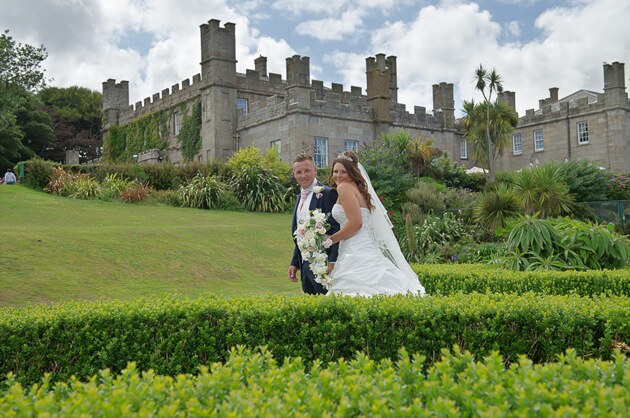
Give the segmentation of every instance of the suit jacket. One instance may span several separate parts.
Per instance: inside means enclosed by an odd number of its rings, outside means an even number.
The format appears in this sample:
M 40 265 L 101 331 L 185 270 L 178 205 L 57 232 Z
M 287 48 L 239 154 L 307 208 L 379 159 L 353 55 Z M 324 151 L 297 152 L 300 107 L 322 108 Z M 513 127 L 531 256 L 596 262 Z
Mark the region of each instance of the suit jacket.
M 335 221 L 331 214 L 333 206 L 337 200 L 338 195 L 336 190 L 322 184 L 318 182 L 317 185 L 324 187 L 323 195 L 320 199 L 313 195 L 309 206 L 309 210 L 319 209 L 324 213 L 329 215 L 328 222 L 330 226 L 327 231 L 328 236 L 340 230 L 340 227 L 337 221 Z M 294 235 L 297 228 L 297 211 L 302 197 L 298 194 L 294 209 L 292 223 L 292 234 L 295 245 L 291 265 L 297 267 L 304 274 L 302 270 L 303 264 L 301 253 L 297 245 L 297 241 Z M 338 253 L 338 244 L 333 244 L 327 251 L 329 262 L 336 262 Z

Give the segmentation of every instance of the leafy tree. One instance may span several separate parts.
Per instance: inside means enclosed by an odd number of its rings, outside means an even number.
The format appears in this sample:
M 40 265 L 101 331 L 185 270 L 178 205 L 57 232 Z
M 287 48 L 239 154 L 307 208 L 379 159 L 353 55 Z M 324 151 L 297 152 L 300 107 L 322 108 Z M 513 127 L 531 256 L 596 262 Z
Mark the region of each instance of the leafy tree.
M 44 72 L 40 67 L 41 62 L 47 58 L 47 52 L 43 46 L 37 48 L 27 44 L 16 43 L 6 30 L 0 37 L 0 165 L 2 170 L 16 162 L 29 153 L 22 143 L 23 134 L 17 123 L 15 112 L 19 109 L 28 95 L 45 86 Z
M 412 140 L 406 131 L 401 130 L 390 133 L 382 133 L 378 141 L 368 147 L 363 147 L 359 152 L 359 158 L 370 177 L 375 191 L 384 198 L 384 204 L 389 210 L 396 211 L 400 210 L 403 204 L 407 199 L 405 194 L 407 190 L 415 184 L 416 180 L 412 172 L 408 149 L 409 145 Z
M 52 122 L 49 114 L 45 112 L 42 103 L 38 100 L 37 96 L 32 95 L 28 95 L 16 113 L 17 119 L 17 123 L 23 134 L 22 143 L 27 150 L 29 158 L 34 155 L 42 156 L 46 149 L 50 147 L 55 141 L 55 136 L 52 127 Z
M 44 150 L 36 153 L 47 159 L 61 162 L 65 160 L 65 150 L 79 150 L 82 161 L 98 157 L 97 151 L 102 145 L 102 119 L 101 115 L 102 107 L 102 97 L 101 93 L 77 86 L 66 88 L 51 87 L 41 90 L 38 95 L 51 119 L 56 141 Z
M 471 102 L 464 102 L 464 108 L 465 116 L 463 124 L 465 133 L 473 148 L 473 158 L 480 164 L 488 169 L 488 179 L 490 183 L 494 182 L 496 173 L 493 163 L 506 145 L 508 136 L 518 124 L 518 115 L 510 106 L 497 100 L 498 96 L 503 90 L 502 79 L 495 69 L 489 71 L 480 65 L 475 72 L 476 89 L 482 93 L 484 101 L 480 103 Z

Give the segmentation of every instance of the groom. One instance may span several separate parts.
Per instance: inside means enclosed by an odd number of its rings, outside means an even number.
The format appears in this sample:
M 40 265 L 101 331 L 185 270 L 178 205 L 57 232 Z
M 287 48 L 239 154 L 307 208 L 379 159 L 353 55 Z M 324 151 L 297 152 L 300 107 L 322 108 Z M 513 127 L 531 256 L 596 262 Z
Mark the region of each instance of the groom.
M 330 215 L 337 198 L 337 191 L 326 186 L 321 193 L 313 193 L 313 186 L 324 186 L 316 180 L 317 169 L 311 155 L 301 153 L 294 159 L 293 170 L 294 177 L 301 188 L 301 192 L 297 199 L 292 220 L 292 232 L 296 232 L 298 219 L 312 210 L 319 208 L 324 214 L 329 214 L 328 221 L 330 226 L 326 234 L 331 235 L 340 229 L 339 225 Z M 304 262 L 294 236 L 295 246 L 290 266 L 288 270 L 288 279 L 294 282 L 299 281 L 296 274 L 299 269 L 304 294 L 325 294 L 327 291 L 325 287 L 315 281 L 315 276 L 311 270 L 308 262 Z M 331 246 L 327 251 L 330 264 L 337 260 L 338 244 Z

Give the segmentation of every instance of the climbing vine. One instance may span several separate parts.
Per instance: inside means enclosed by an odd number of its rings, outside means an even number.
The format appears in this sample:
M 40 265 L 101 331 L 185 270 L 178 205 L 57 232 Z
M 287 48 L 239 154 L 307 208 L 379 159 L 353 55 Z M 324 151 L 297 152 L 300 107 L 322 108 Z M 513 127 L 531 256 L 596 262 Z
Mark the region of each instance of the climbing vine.
M 202 145 L 201 134 L 201 125 L 202 121 L 201 112 L 201 103 L 197 101 L 193 104 L 191 114 L 185 113 L 182 119 L 181 128 L 179 132 L 178 137 L 182 154 L 183 160 L 188 162 L 193 160 L 200 150 Z
M 112 162 L 127 162 L 132 161 L 134 155 L 150 149 L 156 149 L 163 150 L 167 148 L 168 126 L 168 121 L 171 113 L 171 109 L 155 112 L 145 115 L 129 123 L 125 126 L 112 126 L 104 137 L 103 155 L 106 160 Z

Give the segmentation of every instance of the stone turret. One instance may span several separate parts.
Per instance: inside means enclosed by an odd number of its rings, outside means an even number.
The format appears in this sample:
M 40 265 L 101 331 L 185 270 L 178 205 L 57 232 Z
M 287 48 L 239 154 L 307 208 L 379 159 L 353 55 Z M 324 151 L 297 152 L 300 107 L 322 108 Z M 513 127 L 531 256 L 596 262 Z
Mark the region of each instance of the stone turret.
M 260 56 L 254 60 L 255 65 L 255 69 L 259 74 L 259 76 L 266 77 L 267 77 L 267 57 L 261 56 Z
M 604 64 L 603 68 L 604 70 L 604 91 L 606 104 L 611 105 L 627 105 L 628 97 L 626 92 L 624 63 L 614 62 L 611 64 Z
M 208 80 L 211 83 L 216 82 L 230 85 L 234 85 L 236 77 L 236 68 L 235 31 L 235 24 L 231 23 L 226 23 L 221 29 L 219 20 L 213 19 L 206 24 L 200 25 L 201 47 L 201 55 L 202 79 Z
M 516 112 L 515 92 L 509 91 L 504 91 L 498 94 L 498 99 L 499 101 L 504 103 L 511 107 Z
M 129 82 L 124 80 L 117 84 L 115 79 L 108 79 L 107 81 L 102 83 L 102 105 L 104 117 L 104 129 L 107 129 L 111 126 L 118 125 L 121 111 L 125 111 L 129 106 Z
M 394 120 L 391 113 L 392 103 L 392 73 L 394 73 L 394 86 L 395 84 L 395 59 L 393 60 L 394 66 L 393 70 L 390 66 L 391 61 L 386 60 L 385 54 L 377 54 L 376 57 L 370 57 L 366 58 L 367 100 L 368 105 L 372 108 L 374 116 L 377 122 L 386 123 L 390 123 Z
M 235 144 L 234 131 L 236 116 L 236 100 L 237 96 L 236 77 L 235 24 L 226 22 L 222 29 L 219 20 L 213 19 L 206 24 L 200 24 L 202 80 L 207 87 L 201 94 L 202 108 L 205 115 L 213 115 L 205 119 L 201 130 L 203 154 L 199 156 L 202 161 L 225 160 L 231 156 L 236 148 Z
M 441 110 L 443 118 L 443 124 L 444 128 L 455 128 L 455 118 L 454 113 L 455 109 L 453 84 L 451 83 L 442 82 L 442 83 L 433 85 L 433 106 L 434 114 Z
M 304 109 L 310 109 L 311 105 L 310 61 L 310 57 L 295 55 L 286 59 L 287 87 L 287 93 L 289 110 L 297 108 Z

